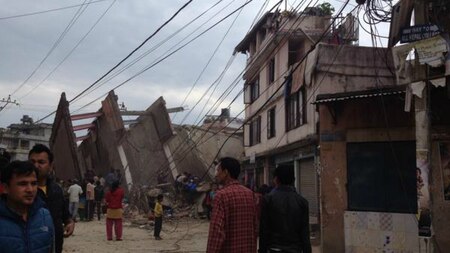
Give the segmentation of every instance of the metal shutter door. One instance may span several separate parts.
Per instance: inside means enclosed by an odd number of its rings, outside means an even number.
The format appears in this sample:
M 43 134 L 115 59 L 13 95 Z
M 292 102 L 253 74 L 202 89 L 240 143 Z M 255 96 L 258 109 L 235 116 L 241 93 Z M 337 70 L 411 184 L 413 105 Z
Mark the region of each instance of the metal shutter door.
M 300 193 L 304 198 L 308 200 L 309 204 L 309 211 L 311 216 L 318 216 L 319 212 L 318 199 L 317 178 L 316 173 L 314 166 L 314 158 L 304 159 L 299 161 L 300 173 Z

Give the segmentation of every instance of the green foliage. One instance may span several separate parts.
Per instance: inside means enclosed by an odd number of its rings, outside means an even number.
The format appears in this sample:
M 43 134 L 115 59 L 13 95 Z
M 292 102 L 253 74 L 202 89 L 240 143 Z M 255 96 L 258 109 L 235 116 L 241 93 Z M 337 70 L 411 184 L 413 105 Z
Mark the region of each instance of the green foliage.
M 325 15 L 331 15 L 333 14 L 335 10 L 333 6 L 329 3 L 327 2 L 325 2 L 317 6 L 321 9 L 321 10 L 324 16 Z

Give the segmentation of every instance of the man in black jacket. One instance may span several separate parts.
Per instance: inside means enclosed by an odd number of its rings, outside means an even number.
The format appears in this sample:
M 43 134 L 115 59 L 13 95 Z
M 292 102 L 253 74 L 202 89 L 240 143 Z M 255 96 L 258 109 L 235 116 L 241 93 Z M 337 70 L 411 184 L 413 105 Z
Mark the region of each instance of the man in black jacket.
M 53 155 L 49 148 L 41 144 L 36 144 L 29 152 L 29 159 L 39 171 L 38 178 L 38 195 L 46 204 L 46 208 L 49 210 L 52 217 L 55 229 L 55 253 L 62 253 L 63 237 L 68 237 L 74 232 L 74 223 L 70 216 L 68 208 L 68 201 L 64 198 L 63 189 L 51 178 Z
M 309 235 L 309 217 L 308 202 L 296 192 L 292 185 L 295 179 L 293 167 L 281 165 L 275 169 L 274 178 L 275 188 L 263 198 L 261 207 L 260 230 L 259 249 L 259 253 L 275 252 L 280 253 L 311 253 L 312 250 Z

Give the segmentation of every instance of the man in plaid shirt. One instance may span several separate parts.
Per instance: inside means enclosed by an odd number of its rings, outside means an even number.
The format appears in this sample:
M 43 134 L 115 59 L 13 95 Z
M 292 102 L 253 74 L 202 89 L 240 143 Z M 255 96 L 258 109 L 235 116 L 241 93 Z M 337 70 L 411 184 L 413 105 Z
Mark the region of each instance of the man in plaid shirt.
M 220 159 L 216 167 L 215 177 L 217 182 L 223 185 L 223 188 L 217 191 L 214 200 L 214 206 L 210 223 L 207 247 L 207 253 L 256 253 L 257 229 L 256 204 L 253 192 L 240 184 L 237 179 L 240 172 L 240 164 L 236 159 L 228 157 Z

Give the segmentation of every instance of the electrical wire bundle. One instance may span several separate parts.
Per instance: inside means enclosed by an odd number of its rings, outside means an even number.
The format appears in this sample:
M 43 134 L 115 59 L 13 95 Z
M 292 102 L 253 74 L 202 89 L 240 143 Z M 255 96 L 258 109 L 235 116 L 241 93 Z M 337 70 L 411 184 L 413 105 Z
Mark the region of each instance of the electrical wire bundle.
M 392 0 L 366 0 L 365 2 L 365 6 L 364 21 L 368 24 L 378 24 L 384 22 L 390 22 L 391 20 L 391 13 L 393 5 Z

